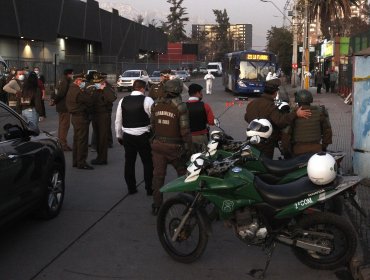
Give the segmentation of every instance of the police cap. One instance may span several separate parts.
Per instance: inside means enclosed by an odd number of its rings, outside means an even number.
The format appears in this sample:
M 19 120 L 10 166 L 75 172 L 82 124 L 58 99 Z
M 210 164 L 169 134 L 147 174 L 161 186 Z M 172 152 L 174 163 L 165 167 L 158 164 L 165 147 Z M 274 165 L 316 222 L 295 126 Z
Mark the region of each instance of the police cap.
M 165 70 L 161 70 L 160 73 L 161 76 L 170 75 L 171 74 L 171 70 L 169 69 L 163 69 Z
M 176 78 L 171 80 L 170 80 L 166 82 L 164 86 L 164 90 L 168 95 L 173 96 L 177 96 L 181 94 L 183 90 L 183 83 L 180 79 Z
M 74 74 L 73 76 L 73 80 L 80 79 L 85 80 L 86 78 L 84 74 L 82 73 L 77 73 L 79 74 Z
M 278 79 L 273 79 L 266 81 L 265 85 L 264 92 L 268 94 L 273 94 L 279 90 L 279 85 L 280 87 L 281 83 L 280 79 L 276 78 Z
M 86 77 L 86 80 L 91 83 L 100 83 L 104 81 L 106 77 L 106 74 L 104 73 L 94 72 L 89 73 Z

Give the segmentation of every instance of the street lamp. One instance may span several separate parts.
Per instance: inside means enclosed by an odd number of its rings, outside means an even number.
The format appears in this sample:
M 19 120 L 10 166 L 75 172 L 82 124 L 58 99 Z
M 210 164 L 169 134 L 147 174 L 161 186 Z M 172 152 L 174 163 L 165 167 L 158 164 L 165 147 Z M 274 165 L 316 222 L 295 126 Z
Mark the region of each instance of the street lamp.
M 267 3 L 268 2 L 274 5 L 274 6 L 283 16 L 283 26 L 285 26 L 285 19 L 286 19 L 291 23 L 289 24 L 293 24 L 291 20 L 288 18 L 286 16 L 284 12 L 280 10 L 280 9 L 273 1 L 267 0 L 261 0 L 259 1 L 263 2 Z

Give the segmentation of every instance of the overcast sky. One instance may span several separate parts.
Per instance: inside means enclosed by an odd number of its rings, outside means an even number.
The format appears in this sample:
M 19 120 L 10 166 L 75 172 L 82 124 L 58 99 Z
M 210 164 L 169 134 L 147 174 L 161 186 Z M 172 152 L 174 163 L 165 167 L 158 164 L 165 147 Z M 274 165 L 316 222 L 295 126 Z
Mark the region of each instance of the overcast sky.
M 260 50 L 264 48 L 266 44 L 266 32 L 273 26 L 281 27 L 283 24 L 283 16 L 275 6 L 269 2 L 264 3 L 260 0 L 184 0 L 183 7 L 187 8 L 188 15 L 190 19 L 186 27 L 187 32 L 190 37 L 191 24 L 215 23 L 215 17 L 211 9 L 215 9 L 222 10 L 226 8 L 231 24 L 252 24 L 253 32 L 253 36 L 252 41 L 253 49 Z M 129 18 L 141 13 L 147 19 L 145 22 L 152 20 L 154 18 L 158 20 L 164 20 L 169 13 L 170 4 L 165 0 L 96 0 L 104 5 L 117 6 L 117 10 L 126 11 L 130 14 Z M 273 3 L 283 12 L 287 0 L 274 0 Z M 285 19 L 285 24 L 289 26 L 289 21 Z M 119 13 L 124 17 L 126 15 Z M 290 3 L 294 2 L 290 0 Z

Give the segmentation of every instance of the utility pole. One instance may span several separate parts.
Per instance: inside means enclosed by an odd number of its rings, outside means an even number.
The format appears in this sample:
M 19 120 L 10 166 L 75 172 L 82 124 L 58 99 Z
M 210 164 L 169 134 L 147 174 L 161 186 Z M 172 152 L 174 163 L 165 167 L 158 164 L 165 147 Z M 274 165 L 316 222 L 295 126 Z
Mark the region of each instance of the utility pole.
M 292 60 L 292 70 L 291 85 L 294 89 L 297 85 L 296 86 L 297 76 L 297 70 L 298 64 L 297 57 L 297 53 L 298 45 L 297 47 L 298 36 L 297 31 L 298 33 L 297 10 L 297 6 L 296 0 L 295 0 L 293 4 L 293 12 L 292 23 L 293 41 Z
M 305 0 L 305 7 L 304 13 L 305 11 L 304 18 L 304 32 L 303 43 L 302 64 L 302 70 L 301 88 L 304 89 L 308 89 L 309 87 L 309 82 L 310 78 L 309 71 L 309 61 L 310 63 L 309 54 L 309 32 L 308 11 L 308 1 L 310 0 Z

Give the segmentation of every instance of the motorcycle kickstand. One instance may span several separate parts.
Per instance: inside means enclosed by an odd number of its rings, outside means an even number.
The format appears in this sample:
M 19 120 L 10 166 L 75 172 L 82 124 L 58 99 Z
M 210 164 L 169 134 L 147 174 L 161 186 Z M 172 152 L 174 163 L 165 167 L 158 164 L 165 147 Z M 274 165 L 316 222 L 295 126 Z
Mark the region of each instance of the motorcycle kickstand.
M 248 274 L 254 278 L 257 279 L 264 279 L 265 277 L 265 275 L 271 261 L 273 252 L 276 247 L 276 242 L 272 240 L 267 242 L 268 243 L 265 248 L 265 252 L 267 256 L 267 258 L 264 269 L 252 269 Z M 256 275 L 260 273 L 262 274 L 258 275 Z

